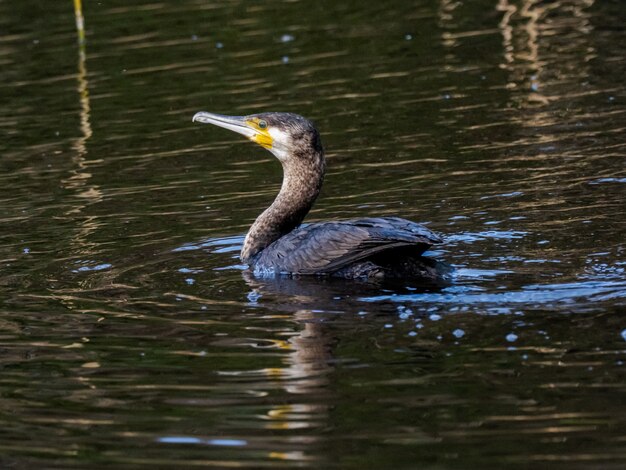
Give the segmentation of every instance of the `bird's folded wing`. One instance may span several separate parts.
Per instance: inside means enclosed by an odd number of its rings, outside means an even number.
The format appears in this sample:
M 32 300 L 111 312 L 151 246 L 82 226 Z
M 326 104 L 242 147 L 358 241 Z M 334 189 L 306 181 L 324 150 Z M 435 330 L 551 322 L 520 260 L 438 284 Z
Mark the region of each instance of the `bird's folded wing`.
M 411 246 L 415 248 L 414 254 L 421 254 L 434 244 L 442 242 L 438 236 L 423 226 L 407 220 L 398 218 L 366 218 L 342 221 L 312 224 L 298 229 L 284 236 L 262 251 L 257 263 L 261 265 L 274 268 L 278 272 L 309 274 L 317 273 L 322 274 L 334 272 L 354 262 L 362 260 L 389 249 Z

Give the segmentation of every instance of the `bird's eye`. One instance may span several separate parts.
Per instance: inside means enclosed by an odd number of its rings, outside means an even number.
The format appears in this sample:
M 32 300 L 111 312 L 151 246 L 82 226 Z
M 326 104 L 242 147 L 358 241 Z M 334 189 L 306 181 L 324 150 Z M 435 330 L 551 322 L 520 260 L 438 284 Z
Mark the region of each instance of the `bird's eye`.
M 260 120 L 258 123 L 258 127 L 261 129 L 266 129 L 268 126 L 267 122 L 264 120 Z

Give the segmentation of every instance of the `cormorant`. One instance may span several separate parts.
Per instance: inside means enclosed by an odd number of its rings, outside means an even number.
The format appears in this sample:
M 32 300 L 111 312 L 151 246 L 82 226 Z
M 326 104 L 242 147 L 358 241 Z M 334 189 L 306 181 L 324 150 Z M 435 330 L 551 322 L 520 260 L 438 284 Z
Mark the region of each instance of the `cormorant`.
M 319 194 L 325 171 L 325 157 L 319 133 L 310 121 L 297 114 L 278 112 L 271 112 L 242 116 L 228 116 L 198 111 L 192 121 L 211 124 L 242 134 L 273 153 L 282 164 L 284 177 L 280 191 L 272 204 L 254 222 L 246 235 L 241 254 L 241 260 L 249 265 L 257 276 L 296 275 L 321 275 L 345 278 L 408 278 L 440 284 L 445 281 L 445 275 L 436 261 L 421 256 L 429 247 L 442 241 L 440 237 L 422 225 L 398 217 L 362 218 L 300 225 Z

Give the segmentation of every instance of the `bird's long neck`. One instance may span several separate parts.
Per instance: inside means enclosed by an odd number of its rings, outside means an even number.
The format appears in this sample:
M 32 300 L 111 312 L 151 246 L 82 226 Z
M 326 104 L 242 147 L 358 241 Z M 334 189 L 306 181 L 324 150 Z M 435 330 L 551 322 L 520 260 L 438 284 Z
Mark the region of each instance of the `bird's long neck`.
M 283 161 L 283 182 L 279 193 L 272 204 L 257 218 L 247 233 L 241 253 L 241 260 L 247 263 L 256 255 L 272 243 L 299 226 L 313 205 L 320 191 L 323 181 L 325 166 L 323 151 L 319 149 L 311 152 L 306 159 Z

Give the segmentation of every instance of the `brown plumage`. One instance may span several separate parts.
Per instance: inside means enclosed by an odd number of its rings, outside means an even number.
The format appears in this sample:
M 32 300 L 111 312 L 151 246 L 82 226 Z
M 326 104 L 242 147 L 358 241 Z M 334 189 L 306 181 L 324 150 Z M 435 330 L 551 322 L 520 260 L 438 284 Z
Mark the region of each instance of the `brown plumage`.
M 242 134 L 271 151 L 282 164 L 284 174 L 282 187 L 274 202 L 254 222 L 245 239 L 241 254 L 242 261 L 250 265 L 256 275 L 262 276 L 289 275 L 319 275 L 349 278 L 414 278 L 437 283 L 445 281 L 446 274 L 435 261 L 421 256 L 432 244 L 442 243 L 440 237 L 422 225 L 397 217 L 366 218 L 318 223 L 300 226 L 320 192 L 325 170 L 325 158 L 319 134 L 311 122 L 299 115 L 288 113 L 265 113 L 239 117 L 200 112 L 192 120 L 217 125 Z

